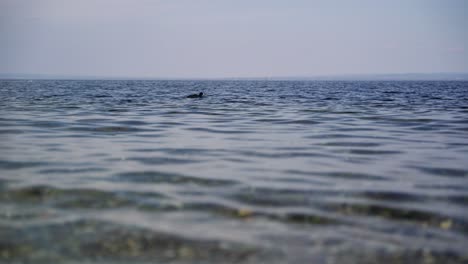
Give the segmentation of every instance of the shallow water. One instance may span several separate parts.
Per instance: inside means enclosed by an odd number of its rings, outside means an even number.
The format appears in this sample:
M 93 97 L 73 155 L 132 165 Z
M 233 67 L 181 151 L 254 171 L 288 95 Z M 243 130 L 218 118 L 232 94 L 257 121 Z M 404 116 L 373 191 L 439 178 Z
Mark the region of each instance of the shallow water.
M 455 263 L 468 262 L 468 82 L 336 82 L 242 81 L 0 81 L 0 262 L 9 263 L 309 263 Z M 203 91 L 206 96 L 200 99 L 186 99 L 187 94 Z

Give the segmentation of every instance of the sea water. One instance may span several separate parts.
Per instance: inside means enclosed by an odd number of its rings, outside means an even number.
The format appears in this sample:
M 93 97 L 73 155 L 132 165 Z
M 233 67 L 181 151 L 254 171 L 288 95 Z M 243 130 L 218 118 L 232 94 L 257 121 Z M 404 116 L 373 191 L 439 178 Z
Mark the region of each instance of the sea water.
M 456 81 L 203 81 L 130 81 L 0 80 L 0 262 L 5 263 L 401 263 L 456 263 L 468 261 L 468 87 L 468 82 Z M 205 97 L 193 99 L 185 96 L 204 91 Z

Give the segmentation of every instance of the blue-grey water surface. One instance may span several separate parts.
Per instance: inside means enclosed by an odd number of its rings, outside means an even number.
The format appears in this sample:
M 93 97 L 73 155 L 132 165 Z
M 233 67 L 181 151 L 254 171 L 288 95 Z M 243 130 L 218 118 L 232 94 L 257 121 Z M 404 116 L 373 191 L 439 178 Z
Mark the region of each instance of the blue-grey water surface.
M 468 262 L 468 109 L 468 82 L 419 82 L 218 81 L 0 81 L 0 262 L 7 263 L 455 263 Z M 206 94 L 203 98 L 189 99 L 184 96 L 202 91 Z

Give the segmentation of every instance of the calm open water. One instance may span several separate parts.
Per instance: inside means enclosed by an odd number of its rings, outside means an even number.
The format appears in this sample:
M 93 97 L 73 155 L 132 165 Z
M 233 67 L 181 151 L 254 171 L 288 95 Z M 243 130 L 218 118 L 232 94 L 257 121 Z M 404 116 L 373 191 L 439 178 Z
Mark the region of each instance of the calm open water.
M 0 81 L 0 262 L 9 263 L 453 263 L 468 262 L 468 94 L 468 82 L 328 82 L 276 81 Z M 186 95 L 203 91 L 207 97 L 187 100 Z

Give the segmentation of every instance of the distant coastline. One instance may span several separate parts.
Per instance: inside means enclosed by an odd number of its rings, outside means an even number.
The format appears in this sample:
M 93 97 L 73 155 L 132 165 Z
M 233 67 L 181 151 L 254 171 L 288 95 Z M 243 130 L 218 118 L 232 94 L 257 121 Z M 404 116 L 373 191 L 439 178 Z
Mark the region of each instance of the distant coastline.
M 123 77 L 103 76 L 60 75 L 46 74 L 28 74 L 0 73 L 0 79 L 7 80 L 264 80 L 279 81 L 283 80 L 302 81 L 468 81 L 468 73 L 407 73 L 373 74 L 354 74 L 332 75 L 302 76 L 250 77 L 198 77 L 149 77 L 127 76 Z

